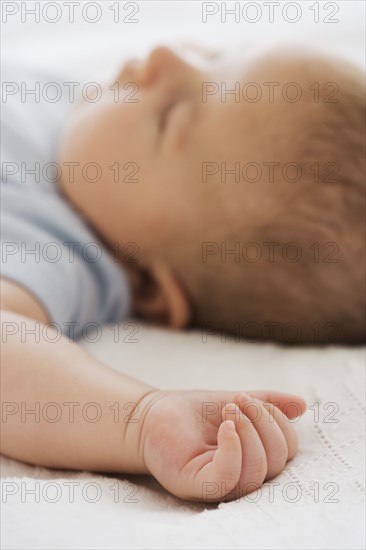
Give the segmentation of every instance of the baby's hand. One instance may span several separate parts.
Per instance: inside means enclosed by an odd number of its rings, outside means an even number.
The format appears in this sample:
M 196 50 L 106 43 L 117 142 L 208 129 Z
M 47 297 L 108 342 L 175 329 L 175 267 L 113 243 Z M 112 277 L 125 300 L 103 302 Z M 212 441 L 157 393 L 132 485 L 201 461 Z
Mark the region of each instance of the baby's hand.
M 245 393 L 206 391 L 159 391 L 150 393 L 142 428 L 141 441 L 146 469 L 170 492 L 182 498 L 194 500 L 215 501 L 235 499 L 259 488 L 265 480 L 272 478 L 283 470 L 287 461 L 295 455 L 298 445 L 295 430 L 289 420 L 303 414 L 306 409 L 305 401 L 297 396 L 273 392 L 255 392 Z

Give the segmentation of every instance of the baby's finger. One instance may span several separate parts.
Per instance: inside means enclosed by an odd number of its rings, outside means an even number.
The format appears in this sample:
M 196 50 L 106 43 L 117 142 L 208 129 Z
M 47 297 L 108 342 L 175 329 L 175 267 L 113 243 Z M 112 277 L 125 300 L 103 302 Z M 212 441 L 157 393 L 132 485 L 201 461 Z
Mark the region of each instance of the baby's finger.
M 248 417 L 258 434 L 264 447 L 267 459 L 267 472 L 266 479 L 271 479 L 280 473 L 284 468 L 286 464 L 288 456 L 288 449 L 286 439 L 282 431 L 273 417 L 264 406 L 262 402 L 249 395 L 243 394 L 238 395 L 235 401 L 238 402 L 240 408 L 244 415 Z
M 290 419 L 303 415 L 307 408 L 307 404 L 303 398 L 299 396 L 280 392 L 266 391 L 247 391 L 245 393 L 254 397 L 266 403 L 270 403 L 277 406 Z
M 267 473 L 267 460 L 265 450 L 261 440 L 251 421 L 246 416 L 242 414 L 239 408 L 234 403 L 229 403 L 223 408 L 222 413 L 223 419 L 230 419 L 234 420 L 237 432 L 240 438 L 242 455 L 242 466 L 240 480 L 236 491 L 238 498 L 257 489 L 262 485 Z
M 265 407 L 272 416 L 276 422 L 283 433 L 286 440 L 288 451 L 288 455 L 287 460 L 292 459 L 295 455 L 297 451 L 298 447 L 298 440 L 296 432 L 292 425 L 282 411 L 281 411 L 274 405 L 267 403 L 262 403 Z
M 235 428 L 235 424 L 232 420 L 228 420 L 221 423 L 218 432 L 217 440 L 218 448 L 215 452 L 212 460 L 202 468 L 196 475 L 194 481 L 194 495 L 205 501 L 217 501 L 221 500 L 234 489 L 240 479 L 242 460 L 241 442 Z

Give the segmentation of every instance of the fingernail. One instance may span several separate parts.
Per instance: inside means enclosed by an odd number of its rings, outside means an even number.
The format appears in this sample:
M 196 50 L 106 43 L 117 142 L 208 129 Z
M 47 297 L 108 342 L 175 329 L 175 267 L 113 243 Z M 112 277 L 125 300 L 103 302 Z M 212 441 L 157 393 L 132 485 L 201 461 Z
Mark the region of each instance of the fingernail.
M 254 398 L 248 394 L 243 392 L 244 393 L 241 393 L 242 398 L 245 400 L 253 400 Z
M 232 432 L 236 432 L 235 427 L 235 423 L 231 420 L 227 420 L 225 421 L 226 427 L 227 429 Z
M 235 404 L 233 403 L 228 403 L 225 407 L 226 411 L 231 411 L 236 412 L 237 409 Z
M 243 392 L 240 395 L 239 401 L 241 406 L 257 401 L 254 397 L 250 396 L 250 395 Z

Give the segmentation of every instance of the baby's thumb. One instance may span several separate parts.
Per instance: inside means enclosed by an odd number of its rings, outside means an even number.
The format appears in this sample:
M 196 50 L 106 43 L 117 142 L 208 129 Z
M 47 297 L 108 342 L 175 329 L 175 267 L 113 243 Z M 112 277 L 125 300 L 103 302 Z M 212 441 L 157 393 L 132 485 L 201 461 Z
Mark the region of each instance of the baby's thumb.
M 235 498 L 235 494 L 229 495 L 236 486 L 240 479 L 242 463 L 242 455 L 240 438 L 236 432 L 235 423 L 231 420 L 226 420 L 220 424 L 218 432 L 218 447 L 213 457 L 212 461 L 205 465 L 197 474 L 195 478 L 196 488 L 196 493 L 199 492 L 203 501 L 210 501 L 231 500 Z

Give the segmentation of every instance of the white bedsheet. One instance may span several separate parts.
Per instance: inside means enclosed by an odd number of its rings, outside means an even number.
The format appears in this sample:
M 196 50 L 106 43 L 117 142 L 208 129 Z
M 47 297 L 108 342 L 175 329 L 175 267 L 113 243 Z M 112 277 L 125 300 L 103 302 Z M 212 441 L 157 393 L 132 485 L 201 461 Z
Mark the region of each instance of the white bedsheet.
M 110 329 L 104 330 L 102 339 L 96 344 L 82 344 L 111 366 L 163 388 L 256 389 L 268 388 L 301 393 L 312 407 L 297 424 L 300 441 L 300 452 L 279 477 L 264 485 L 261 492 L 254 493 L 236 502 L 208 505 L 182 501 L 170 495 L 152 479 L 141 477 L 107 477 L 93 474 L 55 471 L 30 466 L 2 457 L 2 548 L 12 549 L 139 548 L 215 548 L 364 549 L 364 376 L 365 348 L 328 347 L 320 348 L 287 348 L 266 344 L 221 342 L 220 337 L 209 337 L 207 343 L 203 343 L 201 333 L 170 333 L 141 326 L 137 334 L 138 343 L 113 342 L 114 334 Z M 70 481 L 76 482 L 73 501 Z M 26 494 L 33 489 L 35 494 Z
M 211 336 L 205 344 L 199 333 L 187 334 L 161 331 L 140 327 L 137 343 L 113 342 L 113 332 L 107 329 L 98 343 L 83 345 L 108 364 L 162 388 L 274 389 L 301 393 L 312 407 L 297 424 L 300 441 L 300 452 L 279 477 L 264 486 L 261 492 L 234 502 L 217 505 L 191 504 L 171 496 L 150 478 L 115 478 L 87 473 L 55 471 L 30 466 L 2 457 L 1 547 L 5 549 L 226 548 L 265 549 L 355 549 L 364 548 L 364 385 L 365 349 L 336 347 L 312 348 L 287 348 L 266 344 L 223 342 Z M 364 2 L 339 2 L 339 24 L 310 23 L 309 14 L 298 24 L 286 24 L 278 19 L 273 25 L 260 21 L 255 25 L 229 22 L 224 25 L 201 24 L 199 2 L 150 2 L 142 5 L 140 25 L 112 25 L 106 16 L 96 26 L 77 20 L 73 24 L 22 23 L 19 17 L 15 17 L 2 27 L 2 55 L 26 60 L 36 66 L 63 72 L 65 68 L 81 78 L 112 75 L 124 57 L 148 50 L 154 44 L 183 39 L 237 49 L 239 43 L 250 45 L 269 40 L 311 41 L 363 64 Z M 70 482 L 74 482 L 74 500 L 70 499 L 71 489 Z M 301 2 L 304 12 L 311 2 Z M 32 488 L 37 495 L 26 494 Z

